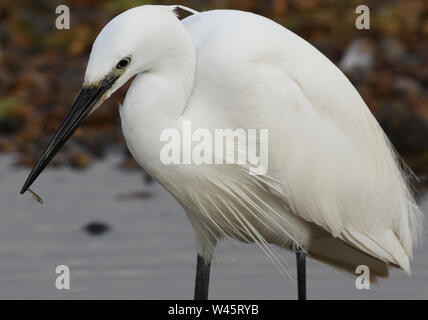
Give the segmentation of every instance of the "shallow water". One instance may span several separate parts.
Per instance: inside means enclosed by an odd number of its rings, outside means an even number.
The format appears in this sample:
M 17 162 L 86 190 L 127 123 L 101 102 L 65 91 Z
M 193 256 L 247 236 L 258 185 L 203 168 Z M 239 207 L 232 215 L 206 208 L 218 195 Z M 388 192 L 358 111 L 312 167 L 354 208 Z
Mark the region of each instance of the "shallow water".
M 195 248 L 192 230 L 183 211 L 173 198 L 157 184 L 144 185 L 141 173 L 118 170 L 119 158 L 112 156 L 101 162 L 97 162 L 84 172 L 70 169 L 47 169 L 32 188 L 45 200 L 43 206 L 33 200 L 29 194 L 19 195 L 19 190 L 30 170 L 13 168 L 11 157 L 1 156 L 0 164 L 0 299 L 99 299 L 191 299 L 193 294 L 195 259 Z M 245 245 L 235 242 L 224 242 L 219 247 L 212 271 L 210 299 L 296 299 L 296 285 L 287 277 L 282 277 L 268 258 L 255 245 Z M 392 270 L 390 278 L 382 280 L 368 290 L 356 290 L 355 279 L 332 268 L 309 259 L 307 267 L 308 296 L 312 299 L 428 299 L 428 240 L 426 246 L 417 251 L 410 278 L 401 270 Z M 71 289 L 58 291 L 55 286 L 55 269 L 57 265 L 68 265 L 71 275 Z M 83 229 L 84 225 L 93 220 L 104 222 L 113 227 L 108 232 L 96 237 L 88 235 Z M 289 266 L 291 274 L 295 277 L 295 265 L 294 254 L 279 250 L 280 255 Z M 428 213 L 428 196 L 423 202 L 424 213 Z M 146 190 L 145 197 L 128 196 Z

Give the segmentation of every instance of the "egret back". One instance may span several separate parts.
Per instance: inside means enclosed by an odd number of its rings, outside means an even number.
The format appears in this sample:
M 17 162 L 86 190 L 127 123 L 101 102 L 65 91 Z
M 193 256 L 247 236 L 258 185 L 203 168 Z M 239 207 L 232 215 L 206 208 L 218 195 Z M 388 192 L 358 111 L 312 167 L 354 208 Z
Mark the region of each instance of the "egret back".
M 192 96 L 182 116 L 193 121 L 196 127 L 221 128 L 269 128 L 269 167 L 266 177 L 267 185 L 272 189 L 272 194 L 284 204 L 284 212 L 288 210 L 304 220 L 322 227 L 333 236 L 385 262 L 400 266 L 409 272 L 409 260 L 419 232 L 421 213 L 408 187 L 408 175 L 400 166 L 400 161 L 383 131 L 357 91 L 343 73 L 317 49 L 294 33 L 266 18 L 249 13 L 229 10 L 216 10 L 203 13 L 203 17 L 191 16 L 183 21 L 194 43 L 197 57 L 196 77 Z M 230 180 L 230 171 L 228 176 L 218 173 L 223 184 Z M 233 179 L 237 181 L 240 173 L 236 172 Z M 307 238 L 308 245 L 317 239 Z

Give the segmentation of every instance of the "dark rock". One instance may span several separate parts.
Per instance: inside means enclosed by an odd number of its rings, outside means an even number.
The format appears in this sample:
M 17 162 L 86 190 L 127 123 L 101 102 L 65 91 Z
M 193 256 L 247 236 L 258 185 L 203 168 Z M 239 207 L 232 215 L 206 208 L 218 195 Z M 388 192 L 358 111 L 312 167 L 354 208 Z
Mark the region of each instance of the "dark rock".
M 92 236 L 98 236 L 106 232 L 111 229 L 111 227 L 105 223 L 96 221 L 92 221 L 83 227 L 84 231 L 85 231 Z
M 119 195 L 118 198 L 118 199 L 122 200 L 141 199 L 149 198 L 153 196 L 153 193 L 148 191 L 144 191 L 144 190 L 142 191 L 132 192 Z

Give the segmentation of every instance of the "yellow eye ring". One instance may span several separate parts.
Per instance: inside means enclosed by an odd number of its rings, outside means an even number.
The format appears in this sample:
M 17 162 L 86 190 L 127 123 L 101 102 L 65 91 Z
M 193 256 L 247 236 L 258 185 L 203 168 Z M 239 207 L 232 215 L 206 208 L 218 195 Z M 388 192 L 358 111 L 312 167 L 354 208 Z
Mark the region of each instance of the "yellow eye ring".
M 125 58 L 121 60 L 117 63 L 116 68 L 118 69 L 122 69 L 128 66 L 131 60 L 130 58 Z

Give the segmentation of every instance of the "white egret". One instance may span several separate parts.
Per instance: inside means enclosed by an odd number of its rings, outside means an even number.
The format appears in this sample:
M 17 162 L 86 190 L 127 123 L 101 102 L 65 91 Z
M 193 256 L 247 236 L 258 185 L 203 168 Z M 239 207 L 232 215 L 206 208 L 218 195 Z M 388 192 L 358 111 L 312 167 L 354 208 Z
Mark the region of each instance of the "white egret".
M 357 265 L 368 265 L 372 278 L 386 277 L 390 266 L 398 267 L 410 274 L 410 262 L 420 223 L 421 213 L 409 190 L 407 179 L 387 138 L 360 95 L 341 71 L 312 45 L 282 26 L 264 17 L 246 12 L 230 10 L 215 10 L 192 15 L 180 22 L 174 11 L 178 6 L 146 6 L 131 9 L 117 16 L 106 25 L 95 40 L 89 60 L 82 89 L 63 122 L 31 172 L 21 191 L 25 192 L 82 121 L 106 99 L 132 77 L 136 75 L 120 109 L 123 132 L 130 151 L 141 166 L 176 198 L 187 214 L 195 233 L 198 254 L 195 299 L 207 299 L 210 265 L 217 242 L 227 236 L 246 242 L 255 242 L 278 263 L 268 244 L 297 251 L 299 299 L 305 299 L 305 254 L 353 274 Z M 172 128 L 181 133 L 184 121 L 191 121 L 193 128 L 268 129 L 269 162 L 264 174 L 250 175 L 248 169 L 252 164 L 164 164 L 160 158 L 162 143 L 159 137 L 165 129 Z

